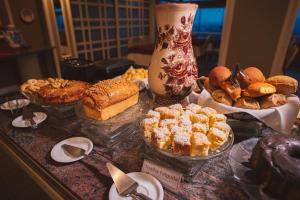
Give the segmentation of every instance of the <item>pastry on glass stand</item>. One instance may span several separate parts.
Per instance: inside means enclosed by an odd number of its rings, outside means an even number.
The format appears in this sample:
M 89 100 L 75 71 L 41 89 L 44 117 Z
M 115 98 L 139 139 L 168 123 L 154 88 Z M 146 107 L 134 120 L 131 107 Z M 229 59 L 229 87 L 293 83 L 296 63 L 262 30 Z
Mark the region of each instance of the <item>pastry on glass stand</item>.
M 196 104 L 189 104 L 184 109 L 181 105 L 175 104 L 168 107 L 159 107 L 154 110 L 150 110 L 147 114 L 142 124 L 144 136 L 148 142 L 156 148 L 165 151 L 167 151 L 179 156 L 202 157 L 208 156 L 210 152 L 219 150 L 223 144 L 229 140 L 231 131 L 230 127 L 226 122 L 226 116 L 219 114 L 212 108 L 206 107 L 202 107 Z
M 89 84 L 85 82 L 73 80 L 67 80 L 56 78 L 47 78 L 49 79 L 42 80 L 34 79 L 30 79 L 24 83 L 20 86 L 21 92 L 28 98 L 32 101 L 36 103 L 43 104 L 57 105 L 70 103 L 75 102 L 81 99 L 84 92 L 89 86 Z
M 101 121 L 106 120 L 124 111 L 128 108 L 138 103 L 139 95 L 139 90 L 138 86 L 130 81 L 123 79 L 110 79 L 108 80 L 100 81 L 92 86 L 86 91 L 82 100 L 83 108 L 84 112 L 87 117 Z
M 90 85 L 88 83 L 81 81 L 72 80 L 56 79 L 49 78 L 48 80 L 49 84 L 41 88 L 38 92 L 39 95 L 43 100 L 46 104 L 66 104 L 75 102 L 79 100 L 83 97 L 84 92 L 88 89 Z
M 20 86 L 20 89 L 23 95 L 29 99 L 30 101 L 35 102 L 39 102 L 43 101 L 39 98 L 38 92 L 41 88 L 49 84 L 49 81 L 47 79 L 45 80 L 30 79 L 28 80 Z

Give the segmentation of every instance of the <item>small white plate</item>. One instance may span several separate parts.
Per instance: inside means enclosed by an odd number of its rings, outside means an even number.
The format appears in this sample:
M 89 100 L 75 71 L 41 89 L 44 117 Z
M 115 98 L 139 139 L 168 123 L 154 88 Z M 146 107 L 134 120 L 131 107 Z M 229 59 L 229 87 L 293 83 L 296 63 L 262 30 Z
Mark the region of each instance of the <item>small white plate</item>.
M 11 100 L 1 104 L 0 107 L 3 110 L 13 110 L 22 108 L 30 104 L 30 101 L 27 99 L 17 99 L 15 100 Z
M 139 172 L 133 172 L 126 174 L 129 176 L 139 184 L 137 191 L 146 195 L 152 199 L 155 200 L 163 200 L 164 194 L 164 192 L 161 183 L 155 178 L 151 175 L 145 173 Z M 109 194 L 109 199 L 112 200 L 130 200 L 133 198 L 129 197 L 121 197 L 118 193 L 116 189 L 115 184 L 113 184 L 110 189 Z
M 12 121 L 12 125 L 15 127 L 20 128 L 24 128 L 32 126 L 30 124 L 30 123 L 27 122 L 29 121 L 23 120 L 23 116 L 21 115 L 19 116 Z M 47 115 L 45 113 L 41 112 L 34 112 L 35 117 L 34 115 L 33 119 L 37 125 L 43 122 L 47 117 Z
M 71 157 L 65 153 L 61 146 L 64 144 L 72 145 L 83 149 L 87 152 L 85 153 L 88 154 L 92 151 L 93 147 L 93 145 L 92 141 L 87 138 L 83 137 L 73 137 L 64 140 L 58 143 L 52 148 L 51 153 L 51 158 L 57 162 L 66 163 L 77 161 L 83 158 L 85 156 L 81 156 L 76 158 Z

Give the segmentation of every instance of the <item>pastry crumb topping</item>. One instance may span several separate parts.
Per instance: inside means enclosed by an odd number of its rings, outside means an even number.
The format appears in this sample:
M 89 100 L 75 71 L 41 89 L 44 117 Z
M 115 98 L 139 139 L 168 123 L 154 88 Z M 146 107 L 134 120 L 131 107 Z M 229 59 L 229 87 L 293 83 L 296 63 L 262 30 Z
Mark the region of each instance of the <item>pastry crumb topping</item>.
M 189 104 L 185 109 L 179 104 L 175 104 L 168 107 L 159 107 L 149 111 L 146 115 L 144 122 L 149 123 L 156 123 L 156 126 L 144 126 L 144 132 L 145 138 L 148 138 L 151 144 L 160 149 L 171 151 L 175 154 L 181 155 L 200 156 L 207 156 L 209 151 L 209 150 L 214 151 L 218 150 L 229 137 L 230 127 L 226 122 L 226 116 L 222 114 L 218 114 L 214 109 L 207 107 L 202 108 L 202 107 L 196 104 Z M 159 146 L 157 142 L 158 138 L 160 141 Z
M 174 135 L 174 142 L 178 144 L 185 145 L 190 145 L 190 138 L 191 136 L 187 133 L 178 133 Z

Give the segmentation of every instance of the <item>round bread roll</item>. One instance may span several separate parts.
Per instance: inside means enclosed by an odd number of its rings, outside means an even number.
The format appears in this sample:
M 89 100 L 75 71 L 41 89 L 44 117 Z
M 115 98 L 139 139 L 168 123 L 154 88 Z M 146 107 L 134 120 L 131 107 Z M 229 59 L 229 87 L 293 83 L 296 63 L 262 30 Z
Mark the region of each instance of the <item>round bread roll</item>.
M 214 91 L 213 90 L 212 96 L 214 100 L 220 103 L 227 105 L 232 106 L 233 101 L 229 95 L 223 90 L 222 89 L 218 89 Z
M 257 82 L 249 85 L 247 89 L 244 92 L 243 90 L 242 96 L 250 97 L 254 98 L 264 96 L 270 94 L 272 94 L 276 92 L 276 88 L 272 85 L 268 83 Z
M 227 67 L 223 66 L 217 66 L 210 71 L 209 76 L 210 84 L 215 87 L 220 87 L 220 84 L 225 81 L 231 76 L 231 72 Z
M 243 72 L 246 76 L 247 77 L 243 77 L 239 72 L 238 76 L 238 80 L 240 84 L 243 89 L 248 87 L 251 83 L 260 82 L 265 82 L 265 77 L 261 70 L 256 67 L 249 67 L 245 69 L 244 68 Z
M 248 97 L 243 97 L 239 98 L 235 103 L 234 106 L 236 107 L 248 109 L 260 109 L 260 107 L 259 102 L 255 99 Z
M 278 76 L 273 76 L 268 78 L 266 81 L 268 83 L 276 87 L 277 94 L 278 93 L 288 95 L 292 94 L 296 92 L 298 88 L 298 81 L 295 79 L 291 77 L 283 75 L 276 75 Z
M 283 105 L 287 103 L 287 99 L 285 95 L 281 94 L 273 94 L 265 96 L 260 99 L 260 105 L 261 109 L 266 109 L 271 107 L 275 107 Z

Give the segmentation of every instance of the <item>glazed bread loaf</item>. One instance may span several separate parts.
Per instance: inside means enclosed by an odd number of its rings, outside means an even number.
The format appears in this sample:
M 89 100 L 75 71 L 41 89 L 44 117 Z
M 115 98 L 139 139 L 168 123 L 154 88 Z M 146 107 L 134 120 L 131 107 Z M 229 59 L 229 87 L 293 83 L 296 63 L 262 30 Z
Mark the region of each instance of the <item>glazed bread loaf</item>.
M 277 94 L 278 93 L 288 95 L 292 94 L 296 92 L 298 88 L 298 81 L 295 79 L 291 77 L 282 75 L 276 75 L 278 76 L 273 76 L 267 79 L 266 82 L 271 84 L 272 85 L 276 87 Z
M 106 120 L 114 116 L 130 107 L 134 105 L 138 102 L 139 90 L 138 86 L 130 81 L 122 79 L 110 79 L 108 80 L 100 81 L 92 86 L 86 91 L 84 96 L 82 100 L 84 111 L 87 116 L 99 120 Z
M 265 96 L 260 99 L 260 105 L 261 109 L 266 109 L 271 107 L 275 107 L 283 105 L 287 103 L 287 99 L 285 95 L 281 94 L 273 94 L 271 95 Z
M 250 97 L 254 98 L 264 96 L 270 94 L 272 94 L 276 92 L 276 88 L 272 85 L 268 83 L 258 82 L 257 82 L 249 85 L 247 89 L 243 92 L 243 96 Z
M 243 98 L 239 98 L 234 105 L 236 107 L 248 109 L 260 109 L 260 107 L 259 102 L 255 99 L 248 97 L 241 97 Z

